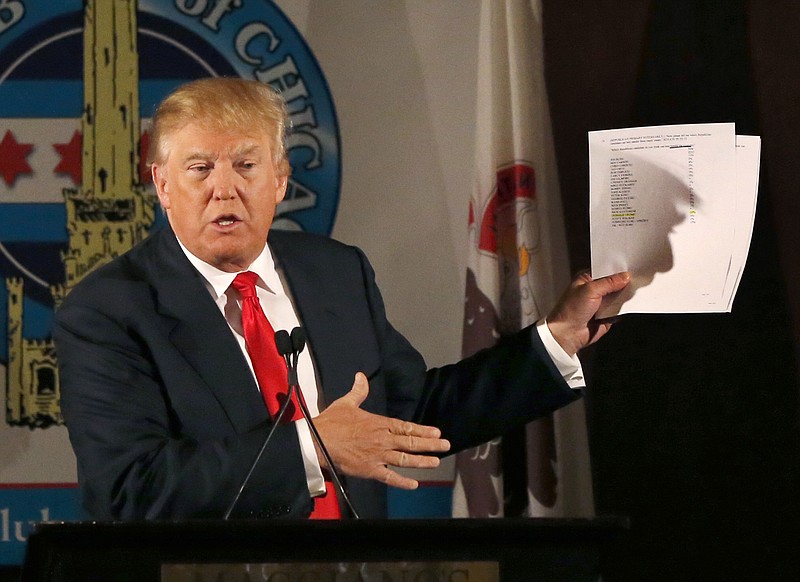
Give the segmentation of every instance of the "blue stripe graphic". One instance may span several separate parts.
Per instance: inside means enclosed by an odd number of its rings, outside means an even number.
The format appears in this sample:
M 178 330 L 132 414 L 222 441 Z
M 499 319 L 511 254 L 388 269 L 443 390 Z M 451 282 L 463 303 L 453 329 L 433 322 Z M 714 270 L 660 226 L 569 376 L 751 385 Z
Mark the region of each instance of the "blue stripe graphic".
M 67 242 L 68 238 L 66 227 L 66 211 L 64 203 L 49 203 L 35 204 L 9 203 L 0 205 L 0 241 L 5 243 L 14 242 Z

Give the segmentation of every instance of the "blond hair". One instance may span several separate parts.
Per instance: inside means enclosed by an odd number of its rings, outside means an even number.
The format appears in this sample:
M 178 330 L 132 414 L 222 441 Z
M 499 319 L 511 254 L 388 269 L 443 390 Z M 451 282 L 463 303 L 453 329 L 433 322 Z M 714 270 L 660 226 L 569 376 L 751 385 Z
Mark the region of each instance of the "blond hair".
M 272 139 L 271 152 L 277 175 L 290 175 L 290 169 L 286 153 L 285 136 L 288 117 L 285 102 L 278 92 L 268 85 L 257 81 L 238 78 L 215 77 L 195 80 L 178 87 L 159 104 L 152 120 L 151 137 L 147 160 L 149 164 L 166 162 L 170 150 L 169 137 L 190 123 L 199 123 L 205 128 L 221 132 L 234 130 L 249 133 L 253 131 L 266 132 Z

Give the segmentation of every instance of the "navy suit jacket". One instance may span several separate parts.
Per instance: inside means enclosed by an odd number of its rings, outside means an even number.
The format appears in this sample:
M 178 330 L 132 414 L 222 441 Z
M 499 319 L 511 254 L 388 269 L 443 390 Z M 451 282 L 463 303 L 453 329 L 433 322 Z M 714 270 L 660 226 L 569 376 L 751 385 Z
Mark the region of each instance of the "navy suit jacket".
M 240 348 L 198 274 L 182 252 L 172 231 L 166 227 L 121 257 L 94 271 L 73 289 L 57 311 L 54 332 L 60 370 L 62 412 L 76 456 L 84 504 L 94 519 L 142 519 L 220 517 L 234 496 L 270 427 L 270 420 Z M 319 384 L 328 403 L 350 391 L 356 371 L 363 371 L 369 379 L 370 393 L 362 408 L 374 413 L 439 426 L 456 451 L 473 446 L 564 405 L 577 397 L 563 380 L 544 349 L 535 330 L 529 328 L 457 364 L 427 371 L 423 358 L 388 321 L 372 269 L 360 250 L 317 235 L 272 231 L 268 241 L 287 284 L 312 349 Z M 232 515 L 240 517 L 307 516 L 312 507 L 294 426 L 280 425 Z M 373 481 L 349 478 L 346 483 L 352 500 L 362 517 L 386 516 L 386 486 Z

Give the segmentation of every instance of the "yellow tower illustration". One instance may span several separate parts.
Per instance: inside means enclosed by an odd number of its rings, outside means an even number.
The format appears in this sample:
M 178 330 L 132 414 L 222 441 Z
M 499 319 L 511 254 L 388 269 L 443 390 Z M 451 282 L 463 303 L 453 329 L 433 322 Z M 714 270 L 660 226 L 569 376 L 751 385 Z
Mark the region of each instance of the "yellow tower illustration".
M 154 204 L 140 183 L 138 146 L 140 137 L 138 90 L 138 59 L 136 37 L 136 0 L 87 0 L 85 4 L 84 47 L 84 109 L 82 119 L 83 148 L 82 157 L 82 185 L 80 190 L 65 189 L 69 249 L 63 256 L 66 275 L 64 293 L 68 291 L 90 271 L 123 253 L 145 237 L 152 222 Z M 61 293 L 54 294 L 58 305 Z
M 7 389 L 6 416 L 9 424 L 25 425 L 32 428 L 43 427 L 62 422 L 59 406 L 59 391 L 55 352 L 51 340 L 31 340 L 23 338 L 22 322 L 23 318 L 23 284 L 21 279 L 15 278 L 6 280 L 8 296 L 8 346 Z
M 84 0 L 84 108 L 82 116 L 82 188 L 64 190 L 69 249 L 62 256 L 65 272 L 65 283 L 51 288 L 56 308 L 71 289 L 90 271 L 125 252 L 146 236 L 154 218 L 155 197 L 146 192 L 139 179 L 139 154 L 140 124 L 138 94 L 138 69 L 136 0 Z M 8 354 L 6 417 L 8 424 L 36 428 L 62 423 L 59 405 L 60 391 L 54 346 L 51 339 L 30 340 L 23 338 L 23 281 L 15 278 L 6 281 L 8 292 Z

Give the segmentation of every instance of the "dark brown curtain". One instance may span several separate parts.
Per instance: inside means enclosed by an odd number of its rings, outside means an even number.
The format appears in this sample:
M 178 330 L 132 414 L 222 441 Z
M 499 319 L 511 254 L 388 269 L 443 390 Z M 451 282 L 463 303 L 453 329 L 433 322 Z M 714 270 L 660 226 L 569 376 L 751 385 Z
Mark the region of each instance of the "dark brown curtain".
M 800 334 L 800 178 L 793 145 L 800 135 L 799 6 L 789 2 L 666 0 L 620 0 L 616 1 L 544 0 L 546 68 L 573 269 L 589 266 L 587 193 L 588 181 L 586 131 L 625 126 L 724 121 L 736 121 L 737 132 L 762 135 L 762 170 L 756 226 L 748 262 L 732 314 L 624 316 L 607 339 L 585 356 L 590 386 L 587 397 L 597 512 L 631 516 L 631 535 L 612 551 L 605 580 L 800 580 L 800 559 L 796 550 L 800 504 L 798 481 L 798 399 L 800 391 L 796 366 Z

